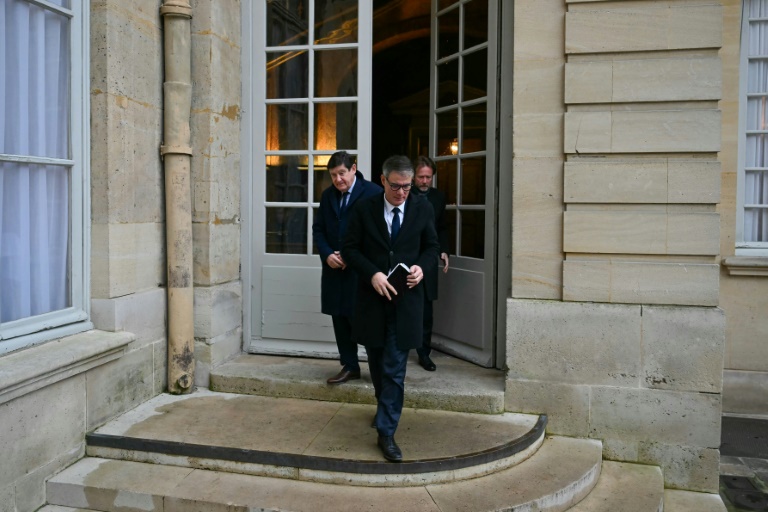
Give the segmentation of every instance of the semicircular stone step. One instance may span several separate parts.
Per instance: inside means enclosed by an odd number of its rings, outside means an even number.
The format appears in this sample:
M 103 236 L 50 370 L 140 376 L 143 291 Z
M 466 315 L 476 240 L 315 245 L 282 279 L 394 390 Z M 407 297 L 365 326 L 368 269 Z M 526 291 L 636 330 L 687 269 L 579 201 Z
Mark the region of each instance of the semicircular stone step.
M 508 468 L 530 457 L 542 445 L 547 417 L 509 413 L 490 415 L 404 408 L 396 438 L 405 456 L 401 464 L 385 463 L 376 445 L 377 433 L 369 427 L 376 407 L 369 405 L 231 394 L 199 390 L 191 395 L 159 395 L 88 435 L 86 453 L 91 456 L 320 482 L 368 486 L 415 486 L 448 482 L 477 477 Z
M 562 512 L 582 500 L 593 488 L 600 474 L 602 445 L 599 441 L 580 439 L 548 437 L 536 454 L 518 465 L 481 477 L 445 484 L 390 488 L 372 487 L 363 489 L 358 486 L 303 481 L 89 457 L 81 460 L 49 480 L 47 484 L 48 503 L 55 505 L 111 512 L 126 510 L 160 511 L 223 510 L 230 512 L 245 512 L 253 510 L 291 512 L 357 511 L 378 512 L 466 512 L 517 511 Z

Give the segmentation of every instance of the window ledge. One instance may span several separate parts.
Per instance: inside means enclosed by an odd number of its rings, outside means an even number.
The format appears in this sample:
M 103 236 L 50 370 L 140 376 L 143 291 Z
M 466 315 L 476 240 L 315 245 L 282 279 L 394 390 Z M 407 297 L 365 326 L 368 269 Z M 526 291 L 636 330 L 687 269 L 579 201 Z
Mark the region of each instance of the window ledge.
M 768 277 L 768 257 L 731 256 L 724 259 L 722 263 L 728 271 L 729 275 L 736 276 L 749 276 Z
M 79 374 L 118 358 L 125 352 L 125 346 L 135 339 L 135 335 L 127 332 L 110 332 L 95 330 L 85 332 L 61 338 L 41 345 L 26 349 L 0 357 L 0 404 L 4 403 L 44 387 Z

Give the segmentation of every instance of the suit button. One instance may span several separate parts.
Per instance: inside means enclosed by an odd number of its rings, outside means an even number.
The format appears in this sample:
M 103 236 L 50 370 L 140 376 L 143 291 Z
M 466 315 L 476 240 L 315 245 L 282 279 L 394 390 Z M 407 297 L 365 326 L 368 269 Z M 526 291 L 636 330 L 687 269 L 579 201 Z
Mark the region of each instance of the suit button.
M 395 252 L 391 251 L 389 253 L 390 256 L 392 256 L 395 254 L 393 253 Z

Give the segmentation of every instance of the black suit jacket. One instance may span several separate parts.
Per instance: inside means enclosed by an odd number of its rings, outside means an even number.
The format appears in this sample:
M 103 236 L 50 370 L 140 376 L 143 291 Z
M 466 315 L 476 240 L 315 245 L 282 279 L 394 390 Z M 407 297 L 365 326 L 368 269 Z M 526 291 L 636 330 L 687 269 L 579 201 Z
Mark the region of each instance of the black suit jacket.
M 384 193 L 359 201 L 351 216 L 342 250 L 342 257 L 358 274 L 358 289 L 352 324 L 352 340 L 365 346 L 378 347 L 384 345 L 386 334 L 386 311 L 388 307 L 395 307 L 397 321 L 396 334 L 398 347 L 403 350 L 421 347 L 422 341 L 422 324 L 424 297 L 423 281 L 403 294 L 394 305 L 375 291 L 370 280 L 378 272 L 386 273 L 400 262 L 410 266 L 415 264 L 421 267 L 425 276 L 434 270 L 439 256 L 439 246 L 434 224 L 434 212 L 429 202 L 411 193 L 407 199 L 402 227 L 395 242 L 391 242 L 384 216 Z
M 357 274 L 348 267 L 344 269 L 334 269 L 329 266 L 326 261 L 329 255 L 336 251 L 340 251 L 350 214 L 357 202 L 366 197 L 382 194 L 381 187 L 371 182 L 365 180 L 361 172 L 357 171 L 355 184 L 347 203 L 347 207 L 343 213 L 339 212 L 341 193 L 331 184 L 322 194 L 319 207 L 313 223 L 313 238 L 318 250 L 322 264 L 321 287 L 321 312 L 330 315 L 351 317 L 354 307 L 357 284 Z
M 435 217 L 435 225 L 440 247 L 440 253 L 445 253 L 450 255 L 450 250 L 449 233 L 445 216 L 446 198 L 445 194 L 441 191 L 435 188 L 430 187 L 427 192 L 423 192 L 416 190 L 416 195 L 427 199 L 433 208 Z M 435 267 L 435 271 L 425 275 L 425 283 L 427 299 L 433 301 L 438 298 L 438 282 L 440 270 L 443 261 L 438 259 L 438 263 Z

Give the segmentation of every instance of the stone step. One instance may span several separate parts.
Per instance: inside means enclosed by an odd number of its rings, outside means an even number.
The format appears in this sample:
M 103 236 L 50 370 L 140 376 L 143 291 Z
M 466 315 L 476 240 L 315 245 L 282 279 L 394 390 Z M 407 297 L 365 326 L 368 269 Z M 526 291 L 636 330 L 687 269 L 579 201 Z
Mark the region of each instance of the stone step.
M 215 368 L 210 374 L 210 388 L 215 391 L 266 396 L 299 398 L 350 403 L 371 404 L 375 402 L 373 388 L 366 363 L 361 363 L 363 378 L 336 385 L 326 385 L 326 379 L 340 371 L 339 363 L 333 360 L 245 354 Z M 435 351 L 432 358 L 437 366 L 437 372 L 427 372 L 418 365 L 415 351 L 411 353 L 405 383 L 405 405 L 412 408 L 492 414 L 504 412 L 504 397 L 505 375 L 499 370 L 482 368 L 462 360 Z
M 664 512 L 726 512 L 726 507 L 719 494 L 713 494 L 680 490 L 666 489 L 664 492 Z
M 189 395 L 159 395 L 86 436 L 86 453 L 91 456 L 320 482 L 370 486 L 401 486 L 435 484 L 480 476 L 504 469 L 527 459 L 541 446 L 545 435 L 546 417 L 508 413 L 493 415 L 426 410 L 404 409 L 396 437 L 405 457 L 401 464 L 386 463 L 376 445 L 377 434 L 370 426 L 376 406 L 287 398 L 279 398 L 221 393 L 200 389 Z
M 358 486 L 322 483 L 144 463 L 88 457 L 67 468 L 46 483 L 49 504 L 109 512 L 132 510 L 173 512 L 204 511 L 247 512 L 255 509 L 262 511 L 301 512 L 348 511 L 389 512 L 393 511 L 476 512 L 509 510 L 564 511 L 584 498 L 594 486 L 600 474 L 602 445 L 599 441 L 556 437 L 548 437 L 538 451 L 530 458 L 512 467 L 484 476 L 450 483 L 391 488 L 373 487 L 362 489 Z
M 570 510 L 574 512 L 659 512 L 663 511 L 664 485 L 663 476 L 660 467 L 609 461 L 603 461 L 601 473 L 596 486 L 588 496 Z
M 55 505 L 47 505 L 37 510 L 37 512 L 100 512 L 92 509 L 74 508 Z

